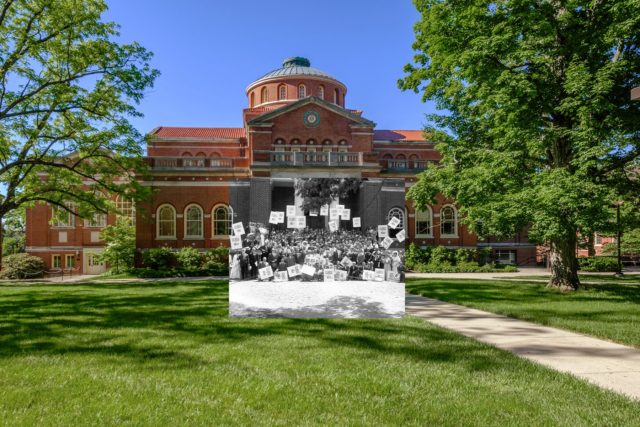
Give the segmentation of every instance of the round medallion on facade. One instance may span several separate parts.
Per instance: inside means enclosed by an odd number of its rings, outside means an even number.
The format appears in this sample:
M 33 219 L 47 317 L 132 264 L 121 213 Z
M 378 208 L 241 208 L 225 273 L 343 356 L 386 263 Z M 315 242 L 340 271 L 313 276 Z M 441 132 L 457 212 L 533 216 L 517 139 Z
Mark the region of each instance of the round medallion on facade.
M 320 118 L 319 113 L 314 110 L 308 110 L 304 115 L 304 121 L 305 125 L 309 127 L 314 127 L 320 124 Z

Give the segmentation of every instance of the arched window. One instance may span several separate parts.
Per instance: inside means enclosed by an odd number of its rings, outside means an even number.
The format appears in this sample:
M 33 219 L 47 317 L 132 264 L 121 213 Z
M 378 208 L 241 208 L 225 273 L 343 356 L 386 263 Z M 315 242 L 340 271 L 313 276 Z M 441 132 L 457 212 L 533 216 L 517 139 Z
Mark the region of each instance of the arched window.
M 285 100 L 286 98 L 286 85 L 282 84 L 284 85 L 280 85 L 278 89 L 278 99 L 281 100 Z
M 135 210 L 134 205 L 132 199 L 119 195 L 116 200 L 116 208 L 120 217 L 126 218 L 130 219 L 133 224 L 135 224 Z
M 405 221 L 404 208 L 394 207 L 389 210 L 387 217 L 387 224 L 394 216 L 400 220 L 400 224 L 394 229 L 389 227 L 389 233 L 390 237 L 394 237 L 399 231 L 405 228 Z
M 324 90 L 324 86 L 322 85 L 320 85 L 318 91 L 318 96 L 319 98 L 324 100 L 324 95 L 325 97 Z
M 261 91 L 261 103 L 264 103 L 268 102 L 268 89 L 267 87 L 263 87 Z
M 452 206 L 444 206 L 441 210 L 440 220 L 441 232 L 441 236 L 457 237 L 457 214 L 455 208 Z
M 186 207 L 184 214 L 185 238 L 203 238 L 203 213 L 202 209 L 199 205 L 193 204 Z
M 339 91 L 340 90 L 336 89 L 334 91 L 334 104 L 339 105 Z
M 306 87 L 304 84 L 300 84 L 298 87 L 298 98 L 301 99 L 306 97 Z
M 433 237 L 432 226 L 432 209 L 427 205 L 425 211 L 420 211 L 416 210 L 415 215 L 415 225 L 416 229 L 415 231 L 416 237 Z
M 156 215 L 156 237 L 159 239 L 176 239 L 176 213 L 174 207 L 167 204 L 165 204 L 158 207 Z
M 250 95 L 250 106 L 251 108 L 255 107 L 255 94 L 253 91 Z
M 231 230 L 232 218 L 233 216 L 231 207 L 224 205 L 218 205 L 213 208 L 212 214 L 213 228 L 213 236 L 228 236 L 231 234 Z

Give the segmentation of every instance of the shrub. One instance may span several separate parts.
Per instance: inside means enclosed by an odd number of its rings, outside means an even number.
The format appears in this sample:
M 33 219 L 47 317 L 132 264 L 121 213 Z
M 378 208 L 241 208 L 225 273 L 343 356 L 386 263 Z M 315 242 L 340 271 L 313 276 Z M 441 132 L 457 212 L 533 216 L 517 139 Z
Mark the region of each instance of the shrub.
M 431 249 L 429 263 L 437 265 L 441 264 L 446 265 L 452 265 L 454 260 L 453 251 L 450 250 L 442 246 L 436 246 Z
M 613 257 L 579 257 L 578 260 L 580 270 L 588 272 L 616 272 L 618 269 L 618 265 L 617 258 Z
M 205 261 L 205 265 L 208 263 L 215 263 L 228 264 L 229 251 L 228 247 L 220 246 L 213 249 L 208 250 L 204 255 Z
M 199 269 L 202 264 L 202 256 L 200 252 L 195 248 L 191 247 L 183 247 L 177 252 L 176 257 L 178 262 L 182 268 L 192 270 Z
M 455 260 L 457 265 L 464 263 L 469 263 L 474 262 L 477 258 L 477 252 L 475 249 L 465 248 L 460 248 L 455 251 Z
M 41 277 L 43 274 L 46 268 L 45 264 L 42 258 L 24 253 L 17 254 L 11 255 L 4 259 L 3 264 L 4 269 L 2 272 L 2 277 L 9 279 L 23 279 L 37 277 Z
M 143 263 L 146 268 L 160 270 L 164 270 L 169 268 L 173 261 L 174 257 L 173 253 L 171 249 L 167 247 L 162 247 L 160 248 L 153 248 L 143 253 Z

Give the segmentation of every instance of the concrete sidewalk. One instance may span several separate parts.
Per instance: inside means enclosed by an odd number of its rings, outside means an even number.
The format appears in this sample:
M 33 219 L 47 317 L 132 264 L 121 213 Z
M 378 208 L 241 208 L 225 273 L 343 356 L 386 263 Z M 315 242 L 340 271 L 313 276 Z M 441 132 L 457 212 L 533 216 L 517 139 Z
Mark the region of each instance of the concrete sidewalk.
M 524 277 L 532 277 L 527 281 L 547 281 L 551 271 L 543 267 L 519 267 L 519 271 L 515 272 L 472 273 L 420 273 L 414 272 L 406 273 L 406 278 L 456 279 L 469 279 L 484 280 L 507 279 L 516 279 Z M 625 270 L 625 275 L 635 277 L 640 281 L 640 271 L 636 270 Z M 606 277 L 614 275 L 612 273 L 606 273 L 590 272 L 589 275 Z
M 559 371 L 570 373 L 599 386 L 624 394 L 635 399 L 640 399 L 640 350 L 572 332 L 551 328 L 520 320 L 415 295 L 406 294 L 406 314 L 420 317 L 434 324 L 515 354 Z

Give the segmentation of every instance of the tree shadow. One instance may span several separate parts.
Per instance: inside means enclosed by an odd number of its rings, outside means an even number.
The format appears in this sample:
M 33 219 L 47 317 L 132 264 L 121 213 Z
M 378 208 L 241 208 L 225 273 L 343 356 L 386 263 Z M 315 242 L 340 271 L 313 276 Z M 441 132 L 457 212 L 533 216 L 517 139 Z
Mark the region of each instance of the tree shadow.
M 276 319 L 228 318 L 228 285 L 224 282 L 164 282 L 151 285 L 138 283 L 106 285 L 96 284 L 76 284 L 5 289 L 0 289 L 0 358 L 9 358 L 18 355 L 99 355 L 134 364 L 144 369 L 181 369 L 211 362 L 200 356 L 201 349 L 231 344 L 260 345 L 262 339 L 285 338 L 279 345 L 291 339 L 301 340 L 305 348 L 335 348 L 336 352 L 346 347 L 360 351 L 361 358 L 396 357 L 409 358 L 414 361 L 442 363 L 471 371 L 503 370 L 514 371 L 520 369 L 512 359 L 496 356 L 495 350 L 417 319 L 320 319 L 298 318 Z M 335 315 L 343 308 L 353 308 L 354 300 L 334 300 Z M 363 304 L 359 314 L 370 315 L 380 308 Z

